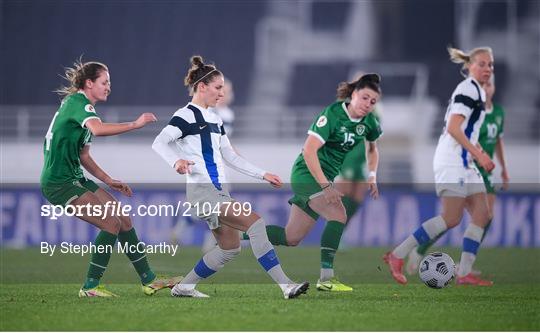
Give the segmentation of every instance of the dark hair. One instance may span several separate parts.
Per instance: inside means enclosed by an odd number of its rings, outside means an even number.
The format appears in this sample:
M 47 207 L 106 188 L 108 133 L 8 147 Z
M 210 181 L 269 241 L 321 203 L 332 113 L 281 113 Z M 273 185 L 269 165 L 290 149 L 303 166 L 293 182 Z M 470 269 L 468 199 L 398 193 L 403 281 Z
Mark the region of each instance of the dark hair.
M 106 65 L 102 63 L 96 62 L 90 62 L 82 63 L 82 57 L 77 60 L 73 63 L 73 68 L 67 67 L 65 69 L 65 74 L 61 77 L 69 82 L 69 85 L 63 86 L 54 91 L 61 96 L 66 96 L 75 93 L 79 90 L 84 89 L 86 80 L 90 80 L 94 83 L 104 70 L 108 72 L 108 69 Z
M 199 82 L 203 82 L 205 84 L 209 84 L 215 76 L 224 75 L 212 64 L 204 64 L 202 56 L 196 55 L 191 57 L 190 61 L 191 63 L 191 67 L 188 71 L 187 75 L 184 79 L 184 84 L 188 87 L 191 97 L 197 90 L 197 86 Z
M 345 100 L 351 97 L 351 95 L 355 90 L 359 90 L 364 88 L 368 88 L 380 94 L 383 94 L 379 85 L 381 80 L 380 75 L 373 73 L 363 75 L 355 81 L 351 82 L 343 82 L 339 83 L 337 90 L 337 100 Z

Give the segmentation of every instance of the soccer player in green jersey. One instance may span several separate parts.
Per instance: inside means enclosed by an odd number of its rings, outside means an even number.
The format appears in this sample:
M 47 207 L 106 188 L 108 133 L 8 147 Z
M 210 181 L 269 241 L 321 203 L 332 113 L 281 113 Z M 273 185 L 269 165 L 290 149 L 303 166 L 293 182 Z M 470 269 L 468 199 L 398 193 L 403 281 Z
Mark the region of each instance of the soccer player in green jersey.
M 337 101 L 324 109 L 310 128 L 302 152 L 294 163 L 291 176 L 291 184 L 294 195 L 289 201 L 291 210 L 286 228 L 273 225 L 266 226 L 270 241 L 276 245 L 297 246 L 312 228 L 320 215 L 328 222 L 321 237 L 321 267 L 320 278 L 317 284 L 317 289 L 323 291 L 351 291 L 352 288 L 338 281 L 334 274 L 334 260 L 347 219 L 347 213 L 341 199 L 343 195 L 333 184 L 334 178 L 339 174 L 347 154 L 358 146 L 364 144 L 365 139 L 368 143 L 368 153 L 370 177 L 369 186 L 372 196 L 376 198 L 378 193 L 375 177 L 378 164 L 378 152 L 376 141 L 382 133 L 379 123 L 371 112 L 381 96 L 380 77 L 376 74 L 367 74 L 354 81 L 340 83 L 337 90 Z
M 503 137 L 503 133 L 505 113 L 503 108 L 499 105 L 493 103 L 493 98 L 495 91 L 494 75 L 491 80 L 485 83 L 483 87 L 486 93 L 486 113 L 484 121 L 480 130 L 478 143 L 483 151 L 487 153 L 491 159 L 495 154 L 501 167 L 501 171 L 502 189 L 507 189 L 509 183 L 509 179 L 504 151 Z M 435 239 L 427 244 L 418 247 L 409 254 L 406 268 L 408 274 L 412 275 L 417 273 L 419 264 L 421 260 L 426 254 L 429 248 L 441 237 L 446 233 L 442 233 Z M 491 220 L 494 214 L 494 204 L 496 197 L 496 191 L 492 179 L 492 171 L 487 171 L 475 161 L 477 167 L 482 176 L 486 189 L 488 201 L 488 206 Z M 491 223 L 490 220 L 483 233 L 482 242 L 487 233 Z M 472 270 L 476 275 L 480 275 L 480 271 Z
M 137 246 L 139 240 L 129 217 L 113 215 L 112 211 L 106 211 L 116 200 L 111 194 L 84 176 L 81 165 L 91 174 L 113 189 L 127 196 L 132 196 L 132 191 L 128 185 L 112 178 L 94 161 L 90 154 L 90 145 L 93 136 L 107 136 L 119 134 L 140 128 L 157 119 L 150 113 L 144 113 L 135 121 L 124 123 L 102 123 L 94 107 L 97 102 L 105 102 L 111 92 L 111 82 L 107 66 L 97 62 L 82 63 L 78 60 L 72 68 L 66 68 L 65 79 L 69 80 L 69 86 L 60 88 L 57 92 L 64 97 L 60 106 L 52 120 L 45 137 L 44 148 L 44 162 L 40 182 L 43 195 L 53 205 L 80 207 L 89 205 L 101 208 L 90 212 L 85 209 L 77 209 L 79 218 L 101 229 L 94 242 L 96 249 L 106 249 L 92 254 L 86 280 L 79 292 L 79 297 L 105 297 L 118 296 L 100 286 L 100 280 L 108 264 L 116 240 L 138 250 L 126 253 L 141 279 L 143 292 L 148 295 L 154 294 L 157 290 L 172 286 L 182 278 L 180 277 L 170 279 L 157 277 L 150 268 L 144 251 L 140 251 Z

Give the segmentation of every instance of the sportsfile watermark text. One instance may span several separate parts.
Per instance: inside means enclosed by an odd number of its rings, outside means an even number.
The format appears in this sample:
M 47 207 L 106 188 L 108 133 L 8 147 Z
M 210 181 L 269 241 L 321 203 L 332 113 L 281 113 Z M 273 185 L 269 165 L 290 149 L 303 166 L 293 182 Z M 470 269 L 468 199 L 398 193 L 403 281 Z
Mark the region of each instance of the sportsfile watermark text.
M 85 205 L 68 205 L 64 206 L 58 205 L 41 205 L 41 217 L 48 217 L 52 220 L 56 220 L 60 217 L 64 216 L 73 217 L 88 216 L 99 217 L 103 219 L 110 217 L 120 217 L 139 216 L 143 217 L 168 216 L 207 216 L 213 214 L 220 216 L 225 216 L 229 215 L 236 216 L 249 216 L 252 211 L 252 205 L 248 202 L 224 202 L 220 203 L 198 202 L 193 204 L 189 202 L 177 202 L 177 205 L 169 204 L 137 205 L 135 210 L 133 206 L 114 201 L 109 201 L 102 205 L 94 205 L 89 203 Z

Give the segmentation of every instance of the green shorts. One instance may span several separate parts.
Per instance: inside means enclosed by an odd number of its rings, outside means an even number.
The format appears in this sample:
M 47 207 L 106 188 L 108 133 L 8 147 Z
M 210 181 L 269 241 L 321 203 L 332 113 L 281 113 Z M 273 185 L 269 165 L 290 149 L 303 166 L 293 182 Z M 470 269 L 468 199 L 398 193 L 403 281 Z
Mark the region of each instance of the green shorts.
M 495 194 L 496 192 L 492 182 L 492 174 L 488 172 L 484 169 L 480 167 L 477 167 L 483 179 L 487 194 Z
M 74 200 L 78 198 L 88 191 L 95 193 L 100 187 L 94 182 L 85 178 L 80 178 L 82 179 L 74 180 L 71 182 L 61 184 L 55 183 L 41 183 L 41 190 L 44 196 L 51 204 L 65 206 L 69 204 Z
M 346 155 L 341 168 L 339 178 L 346 180 L 353 181 L 366 181 L 365 167 L 366 163 L 365 144 L 360 144 L 356 146 Z
M 321 187 L 319 185 L 308 170 L 303 168 L 293 168 L 291 176 L 291 186 L 294 194 L 292 198 L 288 201 L 290 205 L 294 204 L 300 208 L 315 220 L 317 220 L 319 216 L 317 213 L 310 208 L 308 203 L 312 196 L 322 191 Z

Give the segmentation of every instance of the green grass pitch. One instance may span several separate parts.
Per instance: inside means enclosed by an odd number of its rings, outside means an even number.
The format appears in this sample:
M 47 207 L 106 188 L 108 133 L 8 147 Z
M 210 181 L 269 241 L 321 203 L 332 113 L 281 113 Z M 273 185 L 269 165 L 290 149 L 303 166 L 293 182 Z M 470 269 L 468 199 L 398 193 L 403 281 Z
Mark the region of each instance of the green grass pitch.
M 296 280 L 308 280 L 313 284 L 307 295 L 295 300 L 284 300 L 278 287 L 274 286 L 253 257 L 249 248 L 245 248 L 240 256 L 198 288 L 210 295 L 209 299 L 180 299 L 171 297 L 167 289 L 151 297 L 145 296 L 139 289 L 137 276 L 126 258 L 120 254 L 115 254 L 102 281 L 114 292 L 122 296 L 115 299 L 78 299 L 77 293 L 86 273 L 89 256 L 60 254 L 50 257 L 40 254 L 38 248 L 20 250 L 0 249 L 0 329 L 12 331 L 96 331 L 124 330 L 137 331 L 183 331 L 269 331 L 273 330 L 288 331 L 304 330 L 323 331 L 389 331 L 412 330 L 445 331 L 499 331 L 503 330 L 540 331 L 540 249 L 482 249 L 476 267 L 496 282 L 494 287 L 468 287 L 452 285 L 440 290 L 434 290 L 422 285 L 417 276 L 410 277 L 410 282 L 406 287 L 394 283 L 381 259 L 386 248 L 351 248 L 338 252 L 336 260 L 336 272 L 341 280 L 352 285 L 356 289 L 349 293 L 316 292 L 315 285 L 318 275 L 319 252 L 317 248 L 279 248 L 278 252 L 285 271 Z M 200 249 L 182 247 L 176 256 L 160 255 L 149 255 L 151 265 L 156 272 L 168 274 L 186 274 L 201 256 Z M 459 258 L 459 249 L 443 249 L 455 259 Z

